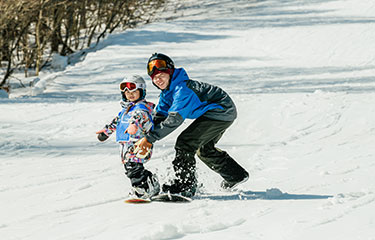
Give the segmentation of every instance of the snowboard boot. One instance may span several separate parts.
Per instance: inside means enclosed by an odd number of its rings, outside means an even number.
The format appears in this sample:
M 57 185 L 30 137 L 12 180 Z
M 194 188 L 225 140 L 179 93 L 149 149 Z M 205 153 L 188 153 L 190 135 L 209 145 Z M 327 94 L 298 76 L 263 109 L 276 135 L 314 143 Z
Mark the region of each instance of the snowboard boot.
M 125 169 L 125 173 L 130 180 L 133 188 L 133 193 L 138 197 L 145 198 L 149 198 L 156 195 L 160 192 L 160 185 L 156 176 L 151 173 L 151 172 L 144 168 L 143 164 L 134 162 L 126 162 L 124 165 Z
M 189 153 L 176 149 L 176 156 L 173 162 L 172 161 L 176 177 L 172 183 L 173 184 L 164 184 L 162 188 L 163 192 L 168 192 L 176 194 L 180 194 L 183 196 L 190 197 L 194 196 L 197 188 L 197 183 L 195 174 L 196 170 L 196 163 L 195 158 L 193 153 Z
M 245 182 L 249 179 L 249 175 L 246 171 L 245 173 L 246 173 L 244 177 L 244 178 L 241 179 L 236 181 L 231 181 L 223 180 L 221 183 L 221 188 L 225 190 L 231 190 L 233 189 L 240 184 Z
M 182 183 L 177 180 L 173 180 L 175 181 L 171 184 L 163 184 L 162 188 L 163 192 L 168 193 L 168 192 L 174 194 L 179 194 L 186 197 L 190 197 L 190 198 L 194 196 L 196 192 L 197 186 L 197 184 L 195 183 Z
M 140 198 L 147 199 L 151 198 L 151 197 L 159 194 L 160 190 L 160 185 L 155 175 L 150 175 L 152 176 L 147 177 L 146 181 L 142 183 L 143 184 L 137 186 L 133 186 L 133 191 L 136 196 Z

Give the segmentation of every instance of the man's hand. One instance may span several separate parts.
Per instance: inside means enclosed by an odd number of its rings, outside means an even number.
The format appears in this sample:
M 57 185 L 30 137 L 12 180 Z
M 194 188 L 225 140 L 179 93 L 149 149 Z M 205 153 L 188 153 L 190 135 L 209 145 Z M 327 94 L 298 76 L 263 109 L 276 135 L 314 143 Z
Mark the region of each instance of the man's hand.
M 135 146 L 134 152 L 138 158 L 146 158 L 151 151 L 153 144 L 148 142 L 146 138 L 145 137 L 136 142 L 134 146 Z

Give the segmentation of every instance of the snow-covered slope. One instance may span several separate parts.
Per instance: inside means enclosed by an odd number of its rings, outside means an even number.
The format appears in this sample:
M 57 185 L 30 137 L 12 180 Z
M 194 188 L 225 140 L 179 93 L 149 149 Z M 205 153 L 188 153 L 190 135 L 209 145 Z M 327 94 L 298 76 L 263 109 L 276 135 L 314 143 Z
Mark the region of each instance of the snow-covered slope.
M 159 21 L 139 28 L 111 35 L 94 50 L 90 50 L 83 61 L 67 67 L 64 71 L 42 74 L 39 88 L 28 94 L 36 96 L 0 100 L 0 235 L 2 239 L 257 239 L 315 240 L 320 239 L 375 239 L 375 149 L 375 2 L 368 0 L 313 0 L 260 1 L 197 0 L 179 4 L 176 12 L 167 12 L 161 16 Z M 218 85 L 230 93 L 238 106 L 239 116 L 220 142 L 219 147 L 225 149 L 252 174 L 250 180 L 239 187 L 243 194 L 221 192 L 219 188 L 220 177 L 198 161 L 198 178 L 202 186 L 196 199 L 190 204 L 172 204 L 154 203 L 140 206 L 122 203 L 131 186 L 125 176 L 114 138 L 102 144 L 97 141 L 95 133 L 119 111 L 120 94 L 118 88 L 121 78 L 128 74 L 141 74 L 148 82 L 148 100 L 156 102 L 159 93 L 145 73 L 147 58 L 154 52 L 162 52 L 171 56 L 178 67 L 185 67 L 191 78 Z M 173 145 L 178 134 L 188 125 L 188 120 L 180 129 L 155 145 L 153 159 L 146 165 L 165 183 L 171 176 L 171 162 L 174 156 Z

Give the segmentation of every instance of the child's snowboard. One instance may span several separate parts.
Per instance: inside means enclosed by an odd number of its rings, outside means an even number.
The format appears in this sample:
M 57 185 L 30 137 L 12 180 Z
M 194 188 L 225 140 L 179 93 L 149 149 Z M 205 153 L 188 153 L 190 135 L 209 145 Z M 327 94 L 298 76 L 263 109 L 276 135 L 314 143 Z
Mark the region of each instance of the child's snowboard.
M 127 203 L 135 204 L 146 203 L 150 203 L 154 201 L 157 202 L 168 202 L 183 203 L 187 203 L 192 201 L 192 199 L 187 197 L 182 196 L 182 195 L 166 193 L 162 193 L 147 199 L 139 198 L 135 197 L 131 197 L 125 200 L 124 202 Z
M 123 202 L 127 203 L 136 204 L 151 203 L 151 200 L 150 199 L 146 199 L 134 197 L 131 197 L 127 199 Z

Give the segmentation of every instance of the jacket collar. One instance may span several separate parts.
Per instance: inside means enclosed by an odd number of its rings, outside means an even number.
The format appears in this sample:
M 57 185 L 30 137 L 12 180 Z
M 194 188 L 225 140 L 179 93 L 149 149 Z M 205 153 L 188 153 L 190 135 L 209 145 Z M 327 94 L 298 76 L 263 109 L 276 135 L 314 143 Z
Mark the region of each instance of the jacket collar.
M 165 94 L 171 91 L 171 89 L 174 89 L 175 87 L 175 86 L 184 81 L 189 80 L 189 78 L 186 72 L 183 68 L 175 68 L 173 75 L 170 81 L 169 86 L 161 92 Z

